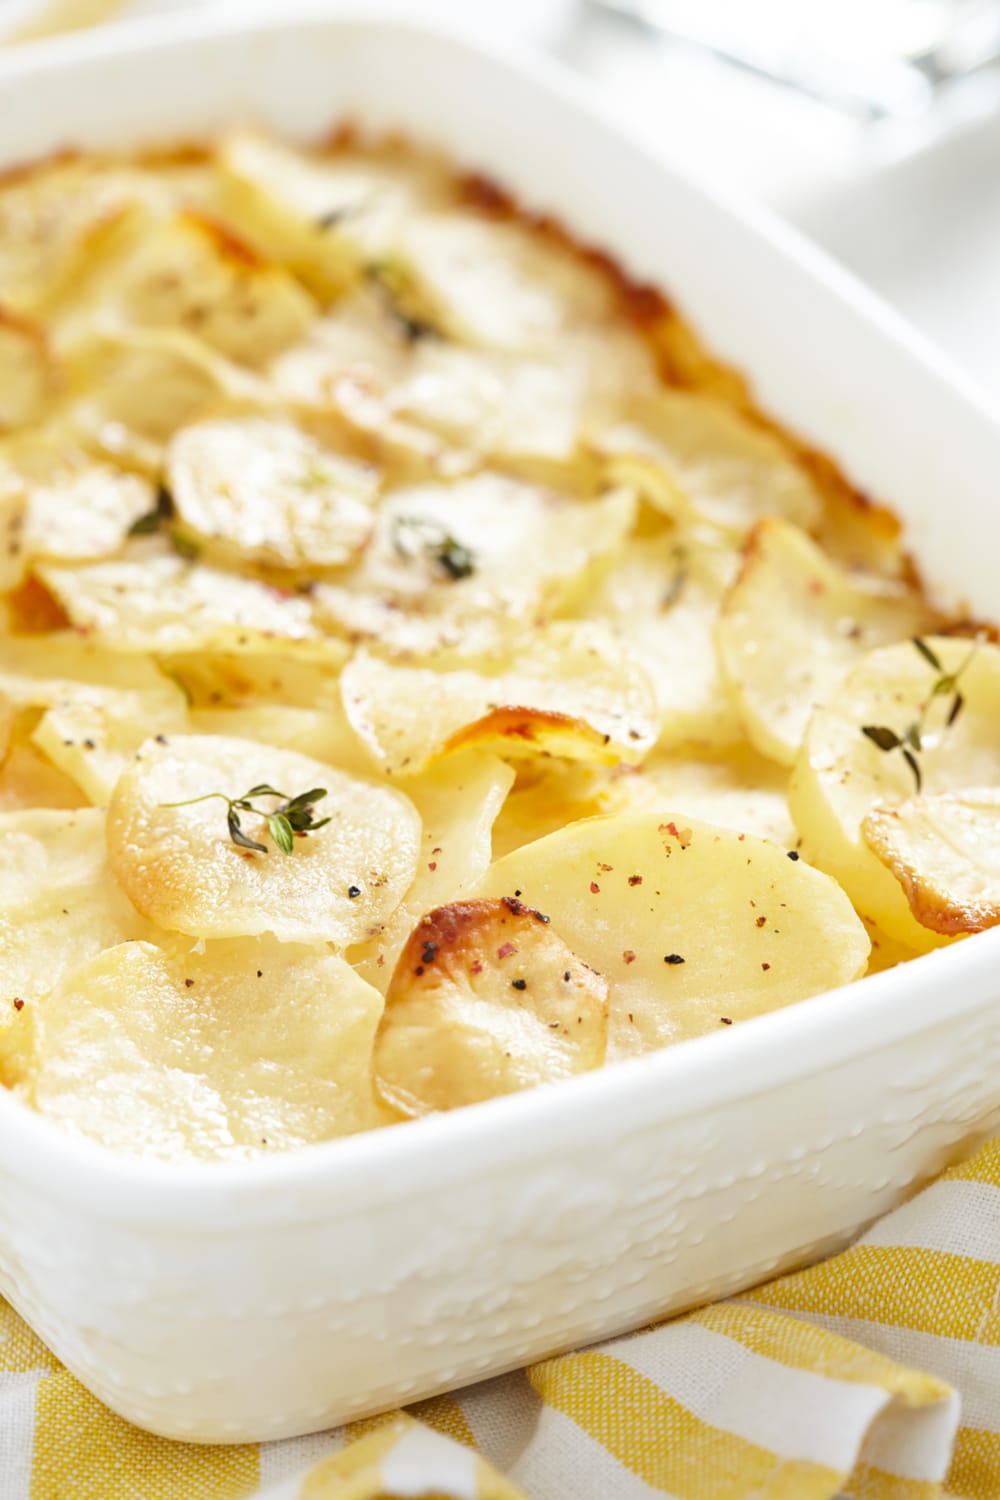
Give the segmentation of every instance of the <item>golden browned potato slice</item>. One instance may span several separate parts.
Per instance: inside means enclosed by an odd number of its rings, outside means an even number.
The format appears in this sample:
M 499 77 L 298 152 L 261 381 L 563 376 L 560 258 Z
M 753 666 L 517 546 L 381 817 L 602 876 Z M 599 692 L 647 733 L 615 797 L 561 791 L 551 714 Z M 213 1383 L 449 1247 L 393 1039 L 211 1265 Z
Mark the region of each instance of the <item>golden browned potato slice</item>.
M 1000 647 L 961 639 L 931 637 L 922 643 L 940 665 L 934 665 L 912 641 L 881 648 L 866 654 L 811 719 L 792 773 L 788 799 L 806 857 L 839 880 L 859 911 L 896 940 L 922 952 L 943 942 L 942 934 L 916 917 L 899 880 L 873 850 L 865 834 L 866 819 L 877 809 L 889 814 L 921 791 L 929 797 L 1000 785 Z M 922 884 L 948 885 L 956 858 L 938 839 L 921 841 Z M 935 848 L 944 863 L 936 876 L 925 861 Z M 921 824 L 921 803 L 912 811 L 914 833 Z M 887 825 L 880 819 L 878 841 L 885 839 Z
M 634 496 L 618 490 L 584 505 L 550 489 L 488 471 L 454 483 L 407 486 L 388 495 L 380 507 L 374 537 L 361 562 L 333 583 L 320 584 L 312 596 L 318 621 L 354 641 L 370 641 L 380 653 L 410 660 L 421 656 L 469 661 L 501 650 L 513 634 L 559 606 L 586 579 L 591 565 L 617 552 L 636 516 Z
M 298 753 L 246 740 L 180 735 L 163 744 L 147 741 L 118 781 L 109 809 L 108 845 L 112 868 L 138 908 L 165 929 L 198 937 L 219 938 L 270 933 L 288 942 L 327 941 L 342 947 L 365 940 L 387 922 L 415 876 L 420 838 L 420 819 L 410 800 L 395 790 L 356 778 Z M 258 786 L 276 787 L 282 796 L 257 795 L 255 806 L 270 814 L 285 800 L 321 788 L 326 795 L 316 802 L 315 819 L 329 818 L 328 824 L 294 839 L 290 854 L 277 847 L 262 815 L 244 810 L 237 814 L 244 836 L 265 846 L 263 853 L 237 845 L 227 824 L 227 799 L 239 799 Z
M 280 944 L 272 939 L 240 940 L 208 944 L 202 953 L 179 941 L 162 950 L 145 941 L 113 947 L 70 971 L 46 998 L 25 1006 L 0 1042 L 0 1061 L 22 1098 L 58 1124 L 126 1155 L 170 1159 L 229 1159 L 261 1156 L 388 1123 L 392 1117 L 374 1098 L 371 1067 L 373 1038 L 382 1007 L 381 997 L 340 958 L 321 947 Z
M 717 661 L 714 632 L 722 596 L 738 564 L 737 553 L 707 537 L 671 532 L 660 536 L 633 538 L 596 586 L 587 589 L 586 616 L 609 621 L 628 648 L 646 668 L 655 687 L 660 714 L 659 745 L 728 745 L 743 738 L 740 722 Z
M 115 944 L 148 935 L 150 929 L 116 883 L 108 866 L 104 840 L 105 814 L 91 808 L 72 811 L 58 810 L 13 811 L 0 814 L 0 1011 L 20 1010 L 19 1003 L 49 992 L 68 968 Z
M 723 1025 L 770 1011 L 858 978 L 865 970 L 870 940 L 847 898 L 835 882 L 770 842 L 691 819 L 680 813 L 628 813 L 574 823 L 497 861 L 469 894 L 473 897 L 517 896 L 551 917 L 552 927 L 578 956 L 605 976 L 610 990 L 609 1057 L 634 1054 L 716 1030 Z
M 607 1040 L 607 986 L 602 976 L 581 962 L 550 925 L 548 917 L 510 898 L 456 902 L 427 913 L 414 929 L 393 974 L 376 1043 L 374 1064 L 378 1090 L 390 1104 L 410 1115 L 459 1107 L 599 1067 L 604 1060 Z
M 234 567 L 255 564 L 316 574 L 343 566 L 362 552 L 375 527 L 371 504 L 379 484 L 372 467 L 331 452 L 295 424 L 278 416 L 236 416 L 198 423 L 181 429 L 171 441 L 166 458 L 166 481 L 185 532 L 203 546 L 207 554 Z
M 542 754 L 606 763 L 640 760 L 654 742 L 659 724 L 652 684 L 643 666 L 609 633 L 593 622 L 554 624 L 534 634 L 529 651 L 515 652 L 495 675 L 464 669 L 442 671 L 388 664 L 364 649 L 358 652 L 342 673 L 343 699 L 349 722 L 388 775 L 414 774 L 436 759 L 459 749 L 479 747 L 514 759 Z
M 948 935 L 978 931 L 1000 924 L 1000 785 L 951 793 L 914 796 L 896 807 L 875 807 L 863 821 L 862 831 L 866 844 L 900 882 L 913 914 L 923 927 Z
M 106 649 L 121 652 L 186 652 L 200 649 L 218 652 L 278 653 L 317 657 L 335 666 L 348 654 L 341 642 L 324 636 L 315 623 L 309 598 L 178 554 L 169 541 L 154 536 L 134 538 L 120 557 L 71 568 L 52 564 L 40 565 L 35 571 L 73 623 Z
M 932 625 L 935 616 L 919 595 L 902 583 L 851 573 L 835 565 L 809 537 L 787 522 L 770 517 L 760 522 L 748 540 L 742 570 L 724 600 L 717 629 L 720 660 L 749 738 L 760 751 L 786 765 L 792 764 L 813 708 L 825 699 L 866 649 L 909 638 Z
M 672 389 L 632 403 L 624 420 L 595 437 L 595 448 L 604 460 L 610 481 L 632 484 L 653 504 L 679 522 L 708 522 L 738 540 L 762 517 L 775 514 L 809 530 L 820 520 L 822 500 L 812 481 L 777 438 L 748 422 L 730 407 L 705 396 Z
M 514 771 L 496 756 L 472 749 L 449 758 L 447 762 L 406 780 L 406 791 L 420 815 L 423 831 L 416 875 L 403 901 L 386 923 L 384 930 L 347 955 L 361 973 L 384 994 L 403 946 L 423 913 L 456 898 L 487 870 L 492 854 L 491 832 L 514 778 Z

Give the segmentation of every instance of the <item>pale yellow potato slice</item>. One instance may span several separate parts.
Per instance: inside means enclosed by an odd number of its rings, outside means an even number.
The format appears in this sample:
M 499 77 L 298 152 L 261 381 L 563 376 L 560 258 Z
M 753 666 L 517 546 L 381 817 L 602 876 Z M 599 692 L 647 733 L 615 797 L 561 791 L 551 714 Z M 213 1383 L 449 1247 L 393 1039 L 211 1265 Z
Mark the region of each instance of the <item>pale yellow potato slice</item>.
M 633 538 L 596 586 L 587 590 L 586 616 L 610 621 L 628 647 L 645 666 L 655 686 L 661 721 L 659 737 L 660 746 L 731 744 L 743 738 L 740 722 L 717 661 L 714 632 L 722 596 L 738 565 L 737 555 L 729 548 L 698 534 L 670 533 L 661 536 Z
M 392 269 L 407 285 L 431 324 L 448 336 L 468 344 L 520 352 L 553 350 L 565 334 L 585 324 L 603 324 L 617 311 L 613 283 L 597 269 L 524 224 L 481 216 L 470 210 L 457 209 L 411 216 L 400 233 L 392 258 Z
M 419 817 L 411 802 L 396 790 L 354 777 L 296 752 L 245 740 L 192 735 L 171 737 L 165 746 L 149 740 L 119 779 L 108 812 L 108 847 L 112 868 L 138 909 L 167 930 L 210 939 L 271 933 L 287 942 L 330 942 L 342 947 L 365 940 L 381 928 L 399 904 L 416 873 L 421 830 Z M 184 806 L 172 805 L 218 793 L 234 799 L 265 783 L 291 798 L 318 787 L 327 791 L 314 816 L 331 820 L 326 826 L 295 839 L 292 853 L 284 854 L 273 844 L 262 817 L 240 812 L 244 833 L 266 846 L 266 854 L 240 848 L 229 837 L 226 802 L 216 796 Z M 255 802 L 269 813 L 279 806 L 279 798 L 262 797 Z
M 545 754 L 605 763 L 640 760 L 655 740 L 658 724 L 654 689 L 642 665 L 595 622 L 553 624 L 533 635 L 530 653 L 517 653 L 492 674 L 464 669 L 439 671 L 389 664 L 362 648 L 347 665 L 340 680 L 348 721 L 388 775 L 414 774 L 435 759 L 463 748 L 481 748 L 515 759 Z
M 670 389 L 631 403 L 624 418 L 594 437 L 594 448 L 604 461 L 609 480 L 636 485 L 645 498 L 675 520 L 709 522 L 737 540 L 764 516 L 776 514 L 808 530 L 818 523 L 822 509 L 821 496 L 805 470 L 798 465 L 778 438 L 753 425 L 730 407 L 703 395 Z
M 16 312 L 34 311 L 49 303 L 69 285 L 79 270 L 96 256 L 109 234 L 123 221 L 129 208 L 148 193 L 140 174 L 92 157 L 64 160 L 9 176 L 0 185 L 0 282 L 4 304 Z
M 0 429 L 13 428 L 39 420 L 56 387 L 56 371 L 49 352 L 43 329 L 34 323 L 5 311 L 0 304 Z
M 315 624 L 310 600 L 305 596 L 180 556 L 165 539 L 134 538 L 120 557 L 72 568 L 45 563 L 35 570 L 75 626 L 84 629 L 100 645 L 115 651 L 170 653 L 202 649 L 215 652 L 284 653 L 319 657 L 335 665 L 348 655 L 339 641 L 325 637 Z
M 71 810 L 87 806 L 88 801 L 77 784 L 61 771 L 20 732 L 16 732 L 0 765 L 0 812 L 12 812 L 31 809 Z
M 374 1061 L 377 1088 L 386 1101 L 406 1114 L 417 1115 L 459 1107 L 591 1070 L 604 1063 L 608 1029 L 608 987 L 605 980 L 577 957 L 543 915 L 514 898 L 454 902 L 426 914 L 412 934 L 393 973 L 376 1042 Z
M 223 137 L 216 157 L 228 180 L 230 203 L 244 231 L 268 253 L 287 261 L 318 295 L 327 296 L 349 283 L 365 263 L 389 252 L 407 217 L 442 195 L 447 179 L 427 161 L 345 148 L 325 152 L 303 150 L 243 129 Z
M 425 913 L 455 899 L 487 870 L 492 856 L 492 827 L 514 780 L 514 770 L 495 756 L 471 749 L 406 781 L 406 793 L 416 807 L 422 822 L 422 839 L 414 881 L 382 932 L 347 954 L 360 973 L 384 994 L 400 953 L 413 929 Z
M 515 896 L 551 917 L 551 925 L 577 956 L 607 979 L 610 993 L 609 1058 L 630 1055 L 720 1029 L 721 1025 L 770 1011 L 859 978 L 864 972 L 870 944 L 866 933 L 843 891 L 831 879 L 767 841 L 675 814 L 630 813 L 581 821 L 519 849 L 494 863 L 468 896 Z
M 167 653 L 157 657 L 162 669 L 180 686 L 192 707 L 199 709 L 214 709 L 264 705 L 287 705 L 337 714 L 346 725 L 341 702 L 339 676 L 340 662 L 334 653 L 327 661 L 276 653 L 198 651 L 187 653 Z
M 3 1040 L 7 1060 L 19 1053 L 16 1092 L 42 1114 L 67 1129 L 126 1155 L 171 1160 L 226 1160 L 257 1157 L 389 1123 L 392 1117 L 373 1097 L 371 1063 L 373 1039 L 382 1007 L 381 997 L 341 959 L 322 947 L 281 944 L 271 939 L 244 939 L 208 944 L 201 953 L 178 941 L 163 950 L 143 941 L 116 946 L 71 970 L 46 997 L 23 1009 Z
M 373 467 L 329 451 L 294 423 L 278 416 L 249 416 L 213 419 L 182 428 L 171 441 L 166 457 L 166 481 L 185 533 L 200 543 L 208 556 L 237 567 L 249 564 L 316 573 L 341 567 L 359 555 L 371 537 L 374 521 L 371 505 L 379 484 Z
M 90 642 L 72 634 L 17 637 L 5 642 L 0 657 L 0 688 L 19 709 L 44 709 L 32 735 L 33 743 L 96 804 L 106 805 L 117 778 L 140 744 L 153 733 L 170 733 L 186 728 L 186 706 L 183 694 L 151 661 L 101 651 Z
M 488 471 L 453 483 L 408 486 L 390 493 L 380 506 L 375 535 L 361 562 L 334 583 L 320 584 L 311 596 L 318 622 L 354 641 L 367 641 L 381 653 L 405 659 L 417 657 L 477 659 L 503 648 L 516 631 L 562 603 L 596 561 L 615 554 L 633 524 L 636 503 L 630 493 L 618 490 L 583 504 L 553 490 Z
M 190 333 L 228 359 L 252 369 L 264 368 L 281 350 L 299 341 L 318 310 L 311 296 L 288 272 L 265 261 L 258 253 L 210 216 L 191 210 L 166 221 L 148 215 L 137 226 L 119 256 L 106 258 L 60 327 L 58 347 L 70 348 L 95 331 L 118 337 L 132 329 L 167 329 Z
M 973 647 L 968 640 L 929 636 L 926 641 L 948 674 L 963 670 L 959 684 L 965 706 L 950 728 L 946 723 L 953 699 L 949 692 L 930 699 L 938 673 L 910 641 L 877 649 L 864 656 L 810 721 L 792 773 L 788 796 L 805 857 L 838 880 L 859 910 L 897 940 L 921 952 L 945 940 L 914 916 L 900 883 L 867 844 L 862 826 L 876 808 L 891 810 L 910 800 L 918 787 L 900 748 L 882 750 L 864 731 L 866 727 L 904 737 L 909 726 L 917 722 L 930 698 L 922 732 L 922 750 L 916 754 L 924 791 L 930 795 L 1000 785 L 1000 648 L 985 642 Z
M 925 927 L 946 935 L 980 931 L 1000 923 L 1000 784 L 990 787 L 909 798 L 897 807 L 875 807 L 862 822 L 865 843 L 901 884 L 914 916 Z
M 616 813 L 681 809 L 685 815 L 772 840 L 787 850 L 794 848 L 798 837 L 787 806 L 787 772 L 746 746 L 737 746 L 712 759 L 656 750 L 638 766 L 622 765 L 609 768 L 542 758 L 519 765 L 516 785 L 506 800 L 494 828 L 494 851 L 497 858 L 579 819 Z
M 21 557 L 27 562 L 51 560 L 72 561 L 109 557 L 121 549 L 134 523 L 153 509 L 156 499 L 155 487 L 147 479 L 94 458 L 60 429 L 35 431 L 19 440 L 11 439 L 0 452 L 0 493 L 16 497 L 24 513 L 19 536 Z
M 76 810 L 25 810 L 0 813 L 0 1012 L 20 1009 L 15 1002 L 26 1002 L 48 992 L 68 969 L 113 945 L 149 935 L 149 928 L 112 877 L 105 849 L 105 813 L 89 808 Z
M 17 714 L 14 704 L 4 695 L 0 692 L 0 764 L 4 761 L 10 749 L 14 733 Z
M 195 733 L 248 739 L 296 751 L 355 775 L 376 777 L 380 771 L 377 762 L 349 725 L 340 699 L 329 708 L 311 709 L 285 703 L 245 703 L 230 707 L 191 707 L 188 714 L 190 729 Z
M 932 626 L 934 614 L 917 593 L 904 584 L 852 573 L 834 564 L 806 534 L 785 521 L 769 518 L 760 522 L 748 540 L 743 566 L 723 603 L 716 634 L 721 664 L 749 738 L 761 752 L 788 766 L 793 762 L 813 708 L 826 699 L 865 650 L 911 637 Z

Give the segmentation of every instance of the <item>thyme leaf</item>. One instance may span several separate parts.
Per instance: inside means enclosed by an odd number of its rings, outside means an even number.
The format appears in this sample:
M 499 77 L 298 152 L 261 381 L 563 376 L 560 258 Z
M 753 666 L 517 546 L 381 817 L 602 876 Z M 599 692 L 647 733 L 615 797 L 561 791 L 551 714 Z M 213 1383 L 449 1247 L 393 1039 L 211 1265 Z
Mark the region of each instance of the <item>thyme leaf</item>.
M 211 792 L 189 799 L 159 805 L 170 808 L 184 807 L 214 799 L 222 799 L 227 805 L 227 827 L 231 841 L 238 847 L 265 854 L 269 852 L 267 845 L 248 836 L 243 830 L 240 812 L 249 813 L 264 820 L 269 834 L 276 848 L 285 855 L 293 854 L 295 836 L 305 836 L 327 825 L 331 818 L 315 819 L 315 804 L 328 795 L 326 788 L 316 788 L 290 797 L 267 783 L 259 783 L 240 796 L 231 798 L 224 792 Z M 263 797 L 282 799 L 277 807 L 266 810 L 254 806 L 254 801 Z
M 365 267 L 365 274 L 368 280 L 378 291 L 389 313 L 407 342 L 414 343 L 424 338 L 442 338 L 441 331 L 421 313 L 415 304 L 415 292 L 410 275 L 400 263 L 391 259 L 369 262 Z
M 136 519 L 128 530 L 128 535 L 133 536 L 156 534 L 174 517 L 173 499 L 169 491 L 162 483 L 158 487 L 154 507 L 148 512 Z
M 917 756 L 923 752 L 927 717 L 932 703 L 938 698 L 952 696 L 943 727 L 950 730 L 964 709 L 965 699 L 958 686 L 960 680 L 978 650 L 980 642 L 978 636 L 967 655 L 954 672 L 946 672 L 936 652 L 920 637 L 914 637 L 911 642 L 923 659 L 938 674 L 917 716 L 899 732 L 886 725 L 862 725 L 860 731 L 882 751 L 888 753 L 898 748 L 913 777 L 917 793 L 921 792 L 923 784 L 923 772 Z
M 443 573 L 454 581 L 470 576 L 476 571 L 475 554 L 444 527 L 428 518 L 396 516 L 392 524 L 392 545 L 401 556 L 412 557 L 419 551 L 436 563 Z

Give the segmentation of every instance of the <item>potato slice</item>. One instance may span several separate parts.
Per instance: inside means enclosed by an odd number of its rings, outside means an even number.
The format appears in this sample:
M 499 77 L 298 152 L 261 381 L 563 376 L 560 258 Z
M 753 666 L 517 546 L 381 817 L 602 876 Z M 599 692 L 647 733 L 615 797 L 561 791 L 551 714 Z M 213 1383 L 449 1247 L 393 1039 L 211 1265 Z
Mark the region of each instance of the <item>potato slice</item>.
M 869 847 L 864 834 L 865 819 L 877 808 L 891 810 L 908 801 L 916 790 L 914 774 L 903 757 L 904 746 L 883 750 L 864 732 L 866 728 L 904 738 L 908 727 L 919 722 L 927 704 L 920 740 L 923 748 L 916 754 L 924 791 L 930 795 L 1000 784 L 1000 648 L 984 642 L 972 647 L 967 640 L 932 636 L 926 642 L 949 675 L 960 671 L 964 709 L 949 728 L 946 724 L 952 700 L 951 692 L 931 697 L 939 673 L 911 642 L 880 648 L 864 656 L 826 702 L 814 712 L 794 766 L 789 789 L 790 808 L 801 835 L 804 856 L 839 880 L 859 911 L 899 941 L 922 952 L 943 942 L 943 937 L 915 918 L 899 881 Z
M 909 798 L 897 807 L 873 809 L 862 822 L 862 833 L 866 844 L 900 882 L 914 916 L 922 926 L 946 935 L 979 931 L 1000 924 L 1000 786 Z
M 335 583 L 321 584 L 312 595 L 318 621 L 356 641 L 369 641 L 380 653 L 403 658 L 430 657 L 480 658 L 503 648 L 517 628 L 558 605 L 596 560 L 616 552 L 634 522 L 635 500 L 627 491 L 617 491 L 583 504 L 556 492 L 489 471 L 454 483 L 407 486 L 388 495 L 380 508 L 375 536 L 362 561 Z
M 593 622 L 553 624 L 533 636 L 528 661 L 522 666 L 515 659 L 493 674 L 462 669 L 443 671 L 391 665 L 361 649 L 344 670 L 341 681 L 348 721 L 388 775 L 414 774 L 436 759 L 459 749 L 476 747 L 514 758 L 544 754 L 605 763 L 640 760 L 655 740 L 658 724 L 653 686 L 641 665 L 610 635 Z
M 243 939 L 207 945 L 202 953 L 176 942 L 164 951 L 145 942 L 116 946 L 71 970 L 51 993 L 19 1013 L 4 1044 L 7 1055 L 17 1047 L 22 1055 L 17 1092 L 38 1111 L 65 1128 L 125 1154 L 147 1158 L 228 1160 L 261 1156 L 390 1122 L 373 1096 L 371 1066 L 373 1039 L 382 1007 L 381 997 L 338 957 L 322 948 Z
M 105 814 L 97 809 L 37 810 L 0 813 L 0 1012 L 47 993 L 70 967 L 113 945 L 148 935 L 149 929 L 115 881 L 108 866 L 104 836 Z
M 0 765 L 0 813 L 32 809 L 70 810 L 88 806 L 88 800 L 82 793 L 78 785 L 61 771 L 20 732 L 16 732 Z
M 515 895 L 550 916 L 553 929 L 583 961 L 603 974 L 610 987 L 609 1057 L 635 1054 L 718 1029 L 720 1025 L 770 1011 L 858 978 L 864 973 L 870 942 L 847 897 L 832 880 L 763 840 L 673 813 L 626 813 L 580 821 L 495 861 L 469 897 Z
M 358 779 L 301 754 L 245 740 L 205 736 L 176 736 L 163 745 L 147 741 L 118 782 L 109 808 L 108 847 L 113 870 L 138 908 L 165 929 L 208 939 L 272 933 L 285 942 L 330 942 L 342 947 L 365 940 L 387 922 L 414 878 L 420 841 L 420 819 L 410 801 L 398 791 Z M 240 814 L 250 838 L 267 843 L 267 854 L 239 848 L 228 835 L 226 801 L 215 798 L 183 806 L 170 805 L 220 792 L 233 799 L 262 783 L 272 785 L 291 798 L 315 787 L 327 792 L 315 816 L 330 818 L 329 825 L 296 840 L 291 854 L 282 854 L 263 833 L 264 820 L 249 813 Z M 265 796 L 256 802 L 270 812 L 279 802 Z
M 184 694 L 149 661 L 102 652 L 77 636 L 48 635 L 16 638 L 6 642 L 0 659 L 0 689 L 21 709 L 45 709 L 31 737 L 52 764 L 77 784 L 94 804 L 105 805 L 121 771 L 138 747 L 152 733 L 171 733 L 187 726 Z
M 374 1064 L 377 1088 L 389 1104 L 412 1116 L 459 1107 L 600 1067 L 605 1058 L 608 1025 L 607 983 L 572 952 L 542 914 L 511 898 L 456 902 L 427 913 L 413 932 L 393 973 L 376 1042 Z
M 214 557 L 233 566 L 252 564 L 316 573 L 342 566 L 362 552 L 375 526 L 370 505 L 379 483 L 372 467 L 330 452 L 295 424 L 280 417 L 246 416 L 204 422 L 183 428 L 172 440 L 167 455 L 167 482 L 186 535 L 191 535 Z
M 710 523 L 737 541 L 763 516 L 778 515 L 804 528 L 813 528 L 821 518 L 822 502 L 816 486 L 777 437 L 753 425 L 730 407 L 710 398 L 686 391 L 668 390 L 630 404 L 625 419 L 595 437 L 594 448 L 605 461 L 609 481 L 635 485 L 643 496 L 676 521 Z
M 344 148 L 326 152 L 302 150 L 246 130 L 232 131 L 221 142 L 216 156 L 229 182 L 230 202 L 244 230 L 265 252 L 288 262 L 316 293 L 324 298 L 349 283 L 363 263 L 389 251 L 406 217 L 441 195 L 446 178 L 427 161 Z
M 761 752 L 788 766 L 793 762 L 814 705 L 824 701 L 866 649 L 911 637 L 933 624 L 933 613 L 916 592 L 902 584 L 851 573 L 835 565 L 807 535 L 786 522 L 770 517 L 758 523 L 747 542 L 743 567 L 724 600 L 716 634 L 721 664 L 751 741 Z
M 10 440 L 0 454 L 0 492 L 16 497 L 24 513 L 19 535 L 21 557 L 28 562 L 40 560 L 74 561 L 106 557 L 120 551 L 134 522 L 154 508 L 156 491 L 150 481 L 96 459 L 60 430 L 42 431 L 18 441 Z
M 659 745 L 727 745 L 743 738 L 740 723 L 717 662 L 714 634 L 721 598 L 737 566 L 736 553 L 703 536 L 669 533 L 663 536 L 634 538 L 598 584 L 587 592 L 586 616 L 610 621 L 630 650 L 646 668 L 655 687 L 661 719 Z
M 255 369 L 264 368 L 280 351 L 298 341 L 318 311 L 312 297 L 285 271 L 264 261 L 253 249 L 209 216 L 192 210 L 165 221 L 150 217 L 137 226 L 127 247 L 118 256 L 105 258 L 94 282 L 76 302 L 61 330 L 62 347 L 71 348 L 95 329 L 109 336 L 120 336 L 132 329 L 177 329 L 192 334 L 233 362 Z
M 402 903 L 390 917 L 383 931 L 347 955 L 362 975 L 384 993 L 406 940 L 424 913 L 456 898 L 487 870 L 492 856 L 491 830 L 515 777 L 512 769 L 497 757 L 474 749 L 450 757 L 448 761 L 406 781 L 406 791 L 420 815 L 423 831 L 416 876 Z
M 47 563 L 35 571 L 66 612 L 74 626 L 84 629 L 96 643 L 115 651 L 171 653 L 196 650 L 260 653 L 275 652 L 318 657 L 336 666 L 348 654 L 339 641 L 324 637 L 314 622 L 309 598 L 178 555 L 166 541 L 152 537 L 133 539 L 121 557 L 72 568 Z
M 339 701 L 329 709 L 311 709 L 280 703 L 249 703 L 231 707 L 190 708 L 188 716 L 190 728 L 195 733 L 246 739 L 299 752 L 350 774 L 365 777 L 378 776 L 378 764 L 348 724 L 345 712 Z
M 56 386 L 56 371 L 49 352 L 44 332 L 40 326 L 7 312 L 0 305 L 0 430 L 17 427 L 39 420 Z

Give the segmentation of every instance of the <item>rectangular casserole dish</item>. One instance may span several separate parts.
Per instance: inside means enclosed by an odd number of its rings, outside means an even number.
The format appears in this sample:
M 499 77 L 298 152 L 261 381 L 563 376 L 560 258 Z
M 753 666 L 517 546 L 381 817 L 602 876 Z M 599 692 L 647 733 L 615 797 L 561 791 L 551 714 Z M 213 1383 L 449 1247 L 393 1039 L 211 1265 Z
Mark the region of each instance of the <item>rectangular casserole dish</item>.
M 972 1141 L 1000 1126 L 1000 931 L 736 1028 L 566 1083 L 408 1126 L 250 1164 L 199 1167 L 133 1163 L 71 1138 L 0 1092 L 0 1289 L 90 1390 L 134 1423 L 172 1437 L 204 1441 L 259 1440 L 306 1432 L 478 1379 L 728 1293 L 835 1248 Z M 492 176 L 675 297 L 714 350 L 750 374 L 763 407 L 834 455 L 852 477 L 897 507 L 931 582 L 995 616 L 1000 428 L 973 392 L 879 302 L 779 223 L 711 193 L 630 142 L 572 80 L 551 68 L 359 7 L 354 11 L 171 18 L 30 48 L 0 59 L 0 168 L 68 146 L 118 148 L 200 136 L 240 118 L 308 139 L 347 116 L 374 128 L 398 127 Z

